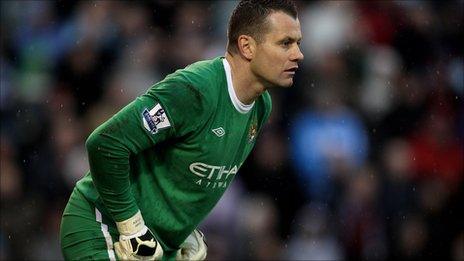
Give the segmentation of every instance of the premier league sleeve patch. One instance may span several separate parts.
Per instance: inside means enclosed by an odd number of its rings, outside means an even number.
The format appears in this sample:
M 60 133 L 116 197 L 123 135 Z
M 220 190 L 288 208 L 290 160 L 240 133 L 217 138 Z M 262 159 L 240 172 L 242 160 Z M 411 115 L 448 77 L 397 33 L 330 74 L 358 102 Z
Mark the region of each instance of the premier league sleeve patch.
M 167 128 L 171 126 L 170 122 L 165 111 L 161 106 L 160 104 L 156 104 L 155 107 L 150 110 L 146 108 L 143 110 L 142 115 L 143 124 L 145 128 L 153 134 L 155 134 L 161 129 Z

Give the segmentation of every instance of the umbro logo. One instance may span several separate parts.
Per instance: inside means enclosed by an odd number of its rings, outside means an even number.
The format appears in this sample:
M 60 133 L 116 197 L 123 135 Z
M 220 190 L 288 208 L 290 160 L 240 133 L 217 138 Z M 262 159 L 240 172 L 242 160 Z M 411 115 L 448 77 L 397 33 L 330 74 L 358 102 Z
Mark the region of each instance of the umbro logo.
M 212 130 L 212 131 L 216 136 L 221 137 L 225 134 L 225 130 L 221 127 L 213 129 Z

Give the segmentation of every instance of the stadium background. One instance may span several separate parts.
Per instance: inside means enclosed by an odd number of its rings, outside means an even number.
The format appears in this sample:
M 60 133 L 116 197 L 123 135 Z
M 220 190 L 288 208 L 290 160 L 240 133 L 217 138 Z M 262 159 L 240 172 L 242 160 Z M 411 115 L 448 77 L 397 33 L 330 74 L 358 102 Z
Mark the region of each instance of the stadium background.
M 270 121 L 260 137 L 253 153 L 222 200 L 201 227 L 207 236 L 210 260 L 231 259 L 348 259 L 426 258 L 464 259 L 463 170 L 464 109 L 463 104 L 463 1 L 361 1 L 312 1 L 297 3 L 303 34 L 302 51 L 306 55 L 292 88 L 271 90 L 274 106 Z M 123 1 L 1 1 L 1 200 L 0 259 L 61 260 L 58 237 L 60 217 L 73 185 L 88 169 L 84 141 L 93 129 L 165 75 L 194 61 L 224 54 L 227 20 L 236 2 L 172 1 L 127 2 Z

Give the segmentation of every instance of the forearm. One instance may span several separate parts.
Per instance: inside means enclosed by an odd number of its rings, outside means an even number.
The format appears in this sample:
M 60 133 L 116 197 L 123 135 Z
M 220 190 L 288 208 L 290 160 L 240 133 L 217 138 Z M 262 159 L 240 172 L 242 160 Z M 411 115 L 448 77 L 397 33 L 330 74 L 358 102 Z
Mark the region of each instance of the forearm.
M 133 142 L 129 142 L 124 131 L 117 131 L 118 127 L 123 126 L 119 123 L 124 122 L 124 117 L 112 118 L 94 131 L 87 140 L 86 145 L 88 152 L 92 178 L 96 188 L 105 206 L 112 216 L 119 232 L 119 240 L 114 245 L 115 251 L 119 259 L 126 260 L 160 260 L 163 254 L 163 250 L 156 240 L 153 234 L 146 225 L 130 189 L 130 168 L 129 159 L 132 152 L 130 146 L 135 144 Z
M 129 176 L 130 168 L 129 161 L 130 151 L 117 137 L 106 131 L 110 127 L 104 124 L 95 130 L 86 141 L 86 146 L 88 153 L 90 168 L 93 181 L 98 192 L 105 206 L 115 221 L 121 221 L 133 216 L 138 211 L 138 207 L 130 191 L 130 183 Z

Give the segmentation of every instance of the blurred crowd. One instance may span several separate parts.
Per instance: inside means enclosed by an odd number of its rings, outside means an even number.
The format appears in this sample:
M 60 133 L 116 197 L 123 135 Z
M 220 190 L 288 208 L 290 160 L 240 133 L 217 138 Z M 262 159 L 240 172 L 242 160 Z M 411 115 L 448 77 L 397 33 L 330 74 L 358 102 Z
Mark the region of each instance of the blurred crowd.
M 291 89 L 272 89 L 273 111 L 269 122 L 260 135 L 255 149 L 218 205 L 200 227 L 205 233 L 209 244 L 208 260 L 239 259 L 329 260 L 348 259 L 464 259 L 464 110 L 463 1 L 361 1 L 311 1 L 297 2 L 303 35 L 302 50 L 305 56 Z M 198 60 L 208 59 L 225 54 L 227 20 L 237 2 L 231 1 L 155 1 L 137 2 L 115 1 L 1 1 L 0 50 L 1 80 L 0 112 L 1 116 L 1 198 L 0 259 L 62 260 L 58 235 L 61 215 L 74 184 L 89 169 L 84 143 L 92 130 L 167 74 Z

